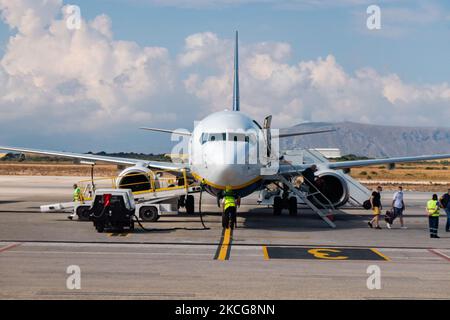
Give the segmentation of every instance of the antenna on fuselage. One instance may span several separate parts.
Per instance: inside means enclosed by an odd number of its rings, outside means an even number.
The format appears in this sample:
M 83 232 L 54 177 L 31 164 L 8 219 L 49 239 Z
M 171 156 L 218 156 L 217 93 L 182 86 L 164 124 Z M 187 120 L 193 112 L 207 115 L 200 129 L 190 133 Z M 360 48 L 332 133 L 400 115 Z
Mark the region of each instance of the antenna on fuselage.
M 234 67 L 234 76 L 233 97 L 233 111 L 239 111 L 240 109 L 239 85 L 239 71 L 238 50 L 238 31 L 236 31 L 235 36 L 235 46 Z

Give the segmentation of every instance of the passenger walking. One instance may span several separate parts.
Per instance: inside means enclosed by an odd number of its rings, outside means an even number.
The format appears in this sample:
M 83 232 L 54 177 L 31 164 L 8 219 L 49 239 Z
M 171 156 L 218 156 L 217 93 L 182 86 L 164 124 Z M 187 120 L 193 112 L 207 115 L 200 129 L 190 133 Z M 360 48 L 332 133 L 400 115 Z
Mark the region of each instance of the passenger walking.
M 379 219 L 381 212 L 382 208 L 381 199 L 382 186 L 378 186 L 376 191 L 373 191 L 370 201 L 374 216 L 372 220 L 368 222 L 369 228 L 373 228 L 375 224 L 375 229 L 382 229 L 379 224 Z
M 406 229 L 408 228 L 404 225 L 403 214 L 406 208 L 404 201 L 404 197 L 403 190 L 402 186 L 398 186 L 398 191 L 394 193 L 392 204 L 394 215 L 394 219 L 398 217 L 400 221 L 401 227 L 402 229 Z M 391 224 L 387 222 L 387 226 L 390 230 Z
M 311 192 L 315 191 L 314 189 L 316 177 L 315 176 L 315 172 L 319 171 L 316 165 L 313 165 L 306 169 L 302 172 L 302 177 L 303 175 L 305 185 L 307 185 L 310 189 L 309 191 Z M 312 187 L 313 190 L 311 190 Z
M 427 202 L 427 210 L 429 221 L 430 237 L 433 238 L 440 238 L 438 235 L 439 220 L 440 212 L 440 208 L 441 204 L 439 203 L 437 194 L 433 194 L 432 199 Z
M 450 189 L 448 189 L 448 192 L 441 197 L 440 202 L 446 213 L 447 217 L 446 228 L 445 227 L 446 232 L 450 232 Z

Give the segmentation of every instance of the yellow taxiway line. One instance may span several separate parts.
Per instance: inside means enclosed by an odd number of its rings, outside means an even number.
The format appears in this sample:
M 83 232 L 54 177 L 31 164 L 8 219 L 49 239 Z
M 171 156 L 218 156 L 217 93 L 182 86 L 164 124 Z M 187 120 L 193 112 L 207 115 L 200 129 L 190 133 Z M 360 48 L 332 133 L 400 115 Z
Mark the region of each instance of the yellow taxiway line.
M 387 261 L 391 261 L 391 259 L 387 256 L 381 253 L 381 252 L 374 248 L 369 249 L 378 255 L 383 258 Z
M 265 260 L 269 260 L 270 259 L 269 256 L 267 246 L 263 246 L 262 248 L 264 257 Z
M 228 228 L 224 230 L 222 238 L 218 250 L 218 254 L 216 254 L 216 259 L 224 261 L 229 259 L 230 249 L 231 251 L 232 235 L 232 228 Z

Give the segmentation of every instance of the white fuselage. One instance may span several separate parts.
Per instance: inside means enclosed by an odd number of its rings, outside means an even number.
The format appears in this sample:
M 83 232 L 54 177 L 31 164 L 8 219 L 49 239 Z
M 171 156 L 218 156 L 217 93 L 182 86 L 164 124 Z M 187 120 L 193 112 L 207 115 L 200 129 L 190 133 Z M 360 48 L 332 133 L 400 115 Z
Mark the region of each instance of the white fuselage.
M 197 124 L 193 131 L 190 141 L 189 157 L 191 172 L 195 178 L 206 184 L 209 192 L 215 194 L 229 186 L 241 196 L 245 196 L 257 189 L 261 184 L 261 176 L 262 160 L 266 147 L 263 131 L 259 125 L 248 116 L 241 112 L 233 111 L 223 111 L 211 114 Z

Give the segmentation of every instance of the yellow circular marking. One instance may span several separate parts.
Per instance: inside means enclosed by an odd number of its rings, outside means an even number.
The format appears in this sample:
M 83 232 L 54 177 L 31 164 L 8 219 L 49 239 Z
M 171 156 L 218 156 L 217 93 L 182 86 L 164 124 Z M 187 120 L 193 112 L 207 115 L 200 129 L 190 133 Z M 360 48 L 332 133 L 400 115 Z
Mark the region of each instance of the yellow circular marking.
M 308 250 L 308 253 L 312 254 L 315 258 L 319 259 L 334 260 L 345 260 L 349 258 L 346 256 L 331 256 L 330 253 L 340 253 L 341 251 L 342 250 L 332 249 L 325 249 L 321 248 L 319 249 L 312 249 Z

